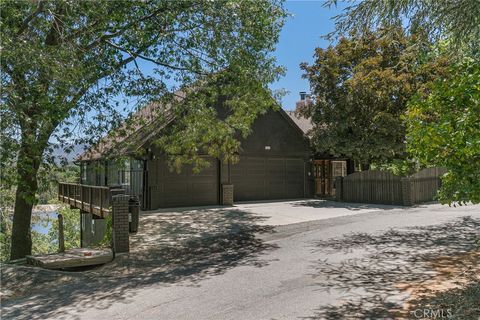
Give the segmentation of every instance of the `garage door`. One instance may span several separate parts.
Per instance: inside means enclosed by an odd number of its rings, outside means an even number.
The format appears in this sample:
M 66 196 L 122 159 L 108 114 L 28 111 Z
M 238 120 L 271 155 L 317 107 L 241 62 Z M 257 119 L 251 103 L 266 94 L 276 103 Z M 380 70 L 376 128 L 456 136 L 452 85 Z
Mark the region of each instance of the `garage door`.
M 275 158 L 253 157 L 241 157 L 239 163 L 233 166 L 231 173 L 234 186 L 234 193 L 235 201 L 265 200 L 274 199 L 287 199 L 300 198 L 304 197 L 304 163 L 303 159 L 293 158 Z
M 150 209 L 170 207 L 175 207 L 205 205 L 211 205 L 218 204 L 218 164 L 216 160 L 212 159 L 208 159 L 210 162 L 210 166 L 204 169 L 199 173 L 194 173 L 191 165 L 184 166 L 180 173 L 170 171 L 167 163 L 163 160 L 158 160 L 152 161 L 148 169 L 148 174 L 150 197 Z

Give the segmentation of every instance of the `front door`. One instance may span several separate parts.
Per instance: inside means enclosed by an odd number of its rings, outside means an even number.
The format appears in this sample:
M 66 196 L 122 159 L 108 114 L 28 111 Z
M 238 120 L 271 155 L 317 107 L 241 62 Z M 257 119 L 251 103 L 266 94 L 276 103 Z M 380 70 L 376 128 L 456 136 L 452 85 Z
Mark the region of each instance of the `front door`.
M 331 180 L 331 160 L 314 160 L 314 165 L 315 187 L 315 192 L 316 196 L 322 197 L 326 197 L 330 196 L 332 191 Z
M 337 176 L 346 176 L 347 172 L 347 162 L 343 160 L 314 160 L 315 191 L 316 196 L 321 197 L 327 197 L 334 196 L 335 192 L 334 181 Z

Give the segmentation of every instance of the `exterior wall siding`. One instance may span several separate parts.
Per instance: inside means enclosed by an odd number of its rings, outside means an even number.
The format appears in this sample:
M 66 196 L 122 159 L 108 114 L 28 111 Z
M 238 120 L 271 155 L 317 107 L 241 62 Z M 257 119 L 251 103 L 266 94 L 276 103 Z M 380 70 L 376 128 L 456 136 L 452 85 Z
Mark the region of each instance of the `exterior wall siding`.
M 284 114 L 279 111 L 271 110 L 265 114 L 258 117 L 252 125 L 252 134 L 245 139 L 241 139 L 241 147 L 240 156 L 244 155 L 263 156 L 278 156 L 289 157 L 293 156 L 300 157 L 309 158 L 311 154 L 309 142 L 304 136 L 302 132 L 289 120 L 288 115 Z

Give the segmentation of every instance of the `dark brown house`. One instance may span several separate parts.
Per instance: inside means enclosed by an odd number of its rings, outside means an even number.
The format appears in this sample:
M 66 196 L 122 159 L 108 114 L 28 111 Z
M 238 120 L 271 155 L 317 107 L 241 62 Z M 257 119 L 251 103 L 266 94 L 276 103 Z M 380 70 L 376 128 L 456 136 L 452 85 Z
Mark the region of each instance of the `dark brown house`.
M 158 208 L 222 204 L 224 185 L 233 185 L 233 193 L 234 201 L 286 199 L 313 197 L 313 186 L 310 145 L 308 139 L 304 132 L 284 110 L 278 108 L 258 117 L 253 125 L 251 134 L 246 139 L 242 140 L 238 163 L 232 165 L 207 156 L 210 166 L 199 173 L 194 173 L 191 165 L 185 165 L 179 174 L 170 169 L 162 152 L 148 143 L 160 132 L 155 133 L 153 129 L 147 132 L 142 128 L 138 128 L 132 135 L 142 131 L 145 138 L 140 139 L 144 143 L 139 147 L 144 148 L 143 157 L 135 157 L 127 148 L 119 153 L 125 157 L 123 161 L 107 160 L 112 151 L 105 142 L 81 155 L 79 159 L 81 166 L 81 183 L 85 184 L 110 186 L 120 185 L 131 194 L 139 197 L 143 210 L 152 210 Z M 144 117 L 149 114 L 148 110 L 141 110 L 139 116 Z

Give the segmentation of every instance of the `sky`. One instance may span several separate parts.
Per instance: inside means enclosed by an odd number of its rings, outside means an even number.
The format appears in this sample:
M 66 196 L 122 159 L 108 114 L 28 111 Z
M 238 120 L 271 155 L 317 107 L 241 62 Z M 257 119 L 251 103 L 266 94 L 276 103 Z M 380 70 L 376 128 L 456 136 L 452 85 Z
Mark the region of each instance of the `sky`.
M 302 74 L 299 65 L 303 62 L 313 63 L 313 56 L 315 48 L 320 47 L 324 48 L 328 46 L 329 42 L 321 37 L 335 30 L 332 18 L 341 13 L 346 4 L 339 1 L 338 6 L 324 7 L 324 0 L 316 0 L 304 1 L 292 0 L 285 2 L 285 8 L 289 14 L 281 31 L 279 40 L 277 44 L 276 51 L 272 53 L 277 59 L 277 63 L 286 68 L 286 74 L 278 81 L 270 85 L 270 88 L 274 90 L 284 90 L 288 92 L 283 98 L 281 102 L 282 106 L 285 110 L 293 110 L 295 107 L 295 103 L 299 98 L 299 91 L 309 91 L 309 84 L 307 80 L 301 78 Z M 150 62 L 138 59 L 138 64 L 144 74 L 153 75 L 153 71 L 154 65 Z M 178 83 L 172 80 L 166 80 L 167 85 L 178 86 Z
M 276 82 L 270 85 L 272 90 L 283 89 L 289 92 L 283 98 L 281 102 L 282 106 L 285 110 L 293 110 L 295 107 L 295 102 L 299 100 L 299 92 L 304 91 L 309 92 L 309 85 L 308 80 L 301 78 L 302 74 L 299 64 L 303 62 L 312 63 L 315 48 L 320 47 L 327 48 L 330 42 L 320 37 L 334 31 L 334 22 L 331 18 L 339 14 L 345 5 L 339 4 L 335 7 L 328 8 L 323 6 L 323 1 L 287 1 L 285 7 L 292 16 L 287 18 L 286 22 L 281 32 L 279 41 L 274 55 L 276 56 L 279 65 L 286 67 L 286 75 Z

